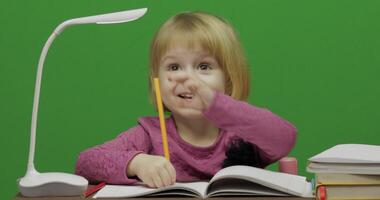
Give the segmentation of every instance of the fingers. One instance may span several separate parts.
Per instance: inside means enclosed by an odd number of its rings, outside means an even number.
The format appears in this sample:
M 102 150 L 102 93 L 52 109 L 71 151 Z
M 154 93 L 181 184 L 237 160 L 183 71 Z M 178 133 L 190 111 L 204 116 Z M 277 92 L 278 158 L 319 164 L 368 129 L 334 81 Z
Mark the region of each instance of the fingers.
M 159 187 L 167 186 L 171 185 L 175 183 L 175 181 L 173 181 L 173 176 L 174 176 L 168 169 L 168 167 L 166 167 L 160 171 L 159 174 L 158 174 L 161 179 L 161 185 Z
M 176 173 L 175 169 L 171 163 L 169 161 L 169 163 L 166 167 L 166 169 L 168 173 L 170 176 L 171 185 L 172 183 L 173 185 L 176 181 Z
M 146 180 L 142 180 L 147 186 L 148 184 L 148 187 L 152 188 L 156 188 L 156 186 L 154 182 L 154 178 L 152 177 L 150 177 Z
M 152 177 L 154 185 L 156 188 L 164 187 L 164 181 L 162 179 L 160 174 L 158 173 L 156 174 Z
M 155 173 L 154 173 L 149 176 L 143 178 L 146 178 L 142 180 L 142 181 L 150 187 L 153 188 L 158 188 L 166 186 L 164 178 L 161 178 L 164 176 L 159 172 Z
M 184 73 L 180 72 L 182 73 L 171 74 L 167 74 L 167 80 L 170 82 L 176 82 L 181 84 L 192 85 L 196 83 L 203 82 L 196 74 L 186 73 Z
M 175 183 L 176 179 L 176 173 L 174 168 L 170 162 L 169 161 L 163 166 L 164 167 L 159 169 L 157 174 L 155 177 L 154 183 L 155 183 L 157 187 L 163 187 L 171 185 Z
M 166 158 L 162 158 L 162 159 L 156 161 L 161 162 L 154 166 L 153 167 L 142 176 L 141 175 L 141 180 L 150 187 L 153 188 L 157 188 L 169 186 L 175 183 L 176 177 L 176 173 L 174 168 L 170 162 L 166 160 L 163 161 L 161 160 Z
M 182 86 L 190 92 L 195 93 L 196 93 L 198 79 L 193 78 L 193 75 L 190 76 L 185 74 L 178 74 L 174 75 L 168 74 L 167 77 L 167 81 L 174 87 L 178 85 L 180 85 Z
M 195 95 L 199 97 L 202 103 L 203 104 L 198 106 L 200 107 L 195 109 L 197 109 L 202 110 L 210 105 L 215 95 L 215 91 L 196 74 L 193 74 L 179 73 L 177 74 L 168 74 L 167 76 L 167 80 L 173 84 L 170 84 L 174 87 L 181 87 L 185 88 L 185 91 L 190 92 Z

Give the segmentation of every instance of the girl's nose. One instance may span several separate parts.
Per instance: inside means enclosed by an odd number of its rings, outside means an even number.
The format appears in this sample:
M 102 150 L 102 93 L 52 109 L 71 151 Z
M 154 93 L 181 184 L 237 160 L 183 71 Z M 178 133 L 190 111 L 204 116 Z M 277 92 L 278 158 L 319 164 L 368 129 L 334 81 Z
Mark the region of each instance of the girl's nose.
M 182 83 L 189 79 L 192 75 L 193 72 L 190 70 L 185 70 L 178 72 L 175 76 L 171 77 L 176 81 Z

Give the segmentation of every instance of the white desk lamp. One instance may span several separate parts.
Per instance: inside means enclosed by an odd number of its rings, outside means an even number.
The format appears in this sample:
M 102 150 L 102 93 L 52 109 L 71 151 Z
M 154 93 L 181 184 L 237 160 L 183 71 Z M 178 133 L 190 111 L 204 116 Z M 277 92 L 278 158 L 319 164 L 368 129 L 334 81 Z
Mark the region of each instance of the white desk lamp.
M 18 180 L 18 186 L 22 195 L 30 197 L 47 196 L 73 196 L 80 195 L 87 188 L 88 182 L 86 179 L 80 176 L 72 174 L 56 172 L 40 173 L 35 169 L 34 164 L 35 144 L 37 121 L 37 117 L 39 102 L 40 91 L 43 66 L 47 52 L 54 39 L 68 26 L 80 24 L 90 24 L 94 23 L 99 24 L 106 24 L 121 23 L 135 20 L 143 16 L 146 12 L 148 8 L 142 8 L 140 9 L 130 10 L 93 16 L 72 19 L 65 21 L 59 25 L 49 37 L 42 50 L 39 61 L 35 86 L 34 101 L 33 106 L 31 130 L 28 165 L 26 175 L 22 178 Z

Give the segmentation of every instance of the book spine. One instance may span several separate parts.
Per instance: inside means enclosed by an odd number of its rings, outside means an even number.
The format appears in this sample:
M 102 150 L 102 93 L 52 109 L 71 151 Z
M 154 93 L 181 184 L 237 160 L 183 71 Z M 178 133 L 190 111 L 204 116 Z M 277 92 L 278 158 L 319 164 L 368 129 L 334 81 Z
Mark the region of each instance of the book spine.
M 325 200 L 327 199 L 326 194 L 326 186 L 322 185 L 318 185 L 316 189 L 316 199 L 319 200 Z

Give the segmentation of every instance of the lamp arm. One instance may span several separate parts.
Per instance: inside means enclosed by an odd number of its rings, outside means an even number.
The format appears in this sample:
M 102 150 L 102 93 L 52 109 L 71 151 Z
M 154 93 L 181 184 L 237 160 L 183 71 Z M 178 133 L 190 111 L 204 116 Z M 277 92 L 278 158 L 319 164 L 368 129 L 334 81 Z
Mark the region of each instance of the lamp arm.
M 59 25 L 49 37 L 44 46 L 41 53 L 38 64 L 36 80 L 35 84 L 35 88 L 33 104 L 32 118 L 31 129 L 30 143 L 29 150 L 29 156 L 28 160 L 27 175 L 30 173 L 38 173 L 35 168 L 34 163 L 35 148 L 36 138 L 37 120 L 38 116 L 38 112 L 40 93 L 43 68 L 46 56 L 50 47 L 54 40 L 58 35 L 60 33 L 67 27 L 72 24 L 69 23 L 70 20 L 67 20 Z

